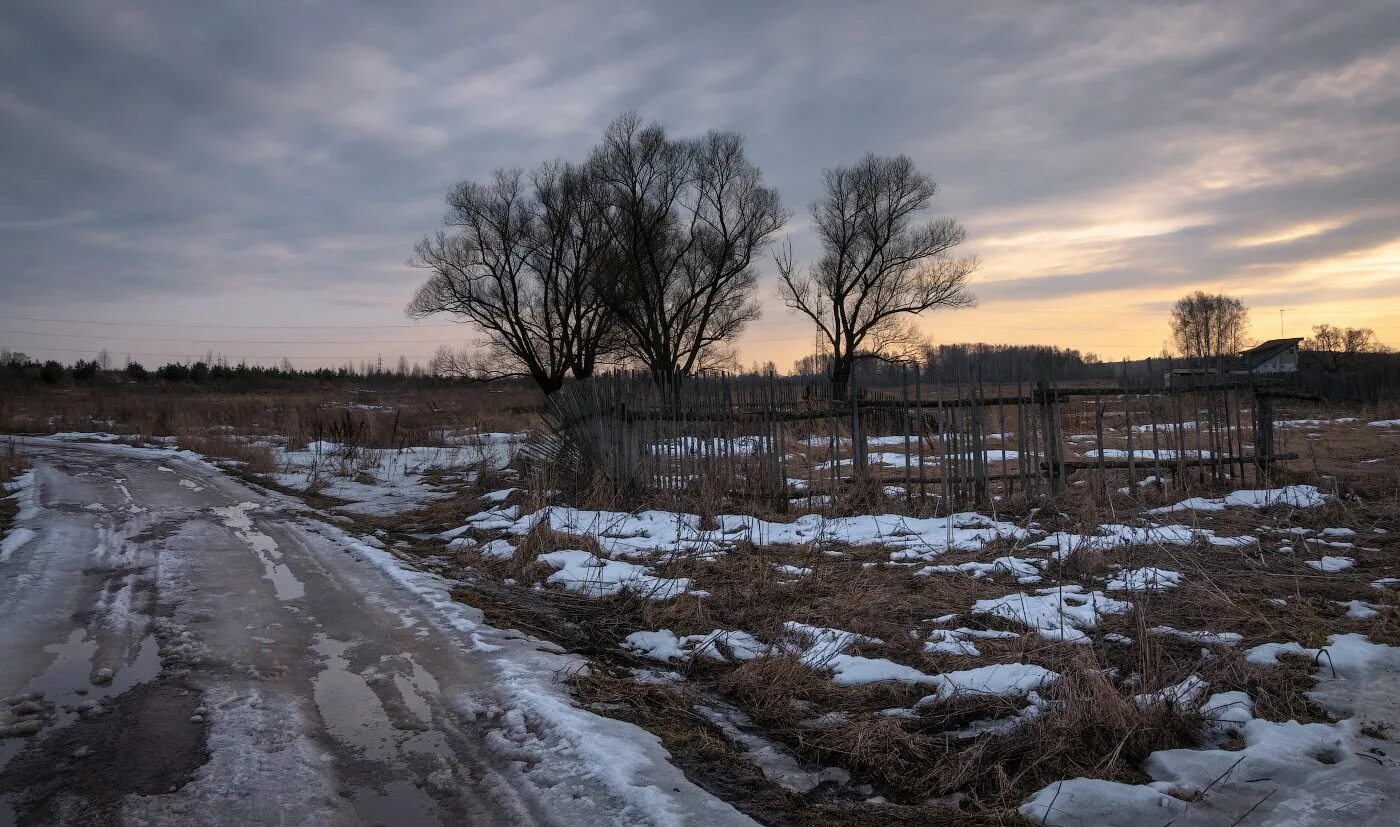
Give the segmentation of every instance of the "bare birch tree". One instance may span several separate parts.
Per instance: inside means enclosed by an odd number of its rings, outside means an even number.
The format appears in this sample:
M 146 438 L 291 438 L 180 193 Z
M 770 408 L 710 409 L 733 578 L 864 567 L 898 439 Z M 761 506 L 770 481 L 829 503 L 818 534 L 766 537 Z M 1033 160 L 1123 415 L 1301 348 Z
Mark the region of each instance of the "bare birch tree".
M 1219 294 L 1207 294 L 1201 290 L 1177 300 L 1173 307 L 1170 322 L 1174 346 L 1180 354 L 1189 358 L 1206 360 L 1234 356 L 1244 349 L 1246 341 L 1245 333 L 1248 321 L 1248 310 L 1239 299 Z
M 483 337 L 479 348 L 460 351 L 441 349 L 433 361 L 434 372 L 484 380 L 516 376 L 532 378 L 547 395 L 559 389 L 569 373 L 586 379 L 615 348 L 616 338 L 610 315 L 596 291 L 598 269 L 606 259 L 607 235 L 595 181 L 586 170 L 558 162 L 541 165 L 528 178 L 519 170 L 498 170 L 490 183 L 460 182 L 448 193 L 446 224 L 453 232 L 440 231 L 418 243 L 409 264 L 431 271 L 428 279 L 420 288 L 406 311 L 415 318 L 443 312 L 473 325 Z
M 866 356 L 885 358 L 914 347 L 923 339 L 911 319 L 931 309 L 968 307 L 975 303 L 965 284 L 978 263 L 974 257 L 955 257 L 950 252 L 965 240 L 965 230 L 954 218 L 923 218 L 938 188 L 907 156 L 883 157 L 870 154 L 853 166 L 836 167 L 823 173 L 823 193 L 811 206 L 812 219 L 823 250 L 822 258 L 803 270 L 793 263 L 790 250 L 778 258 L 781 294 L 786 304 L 814 321 L 830 350 L 830 375 L 835 398 L 846 398 L 855 361 Z
M 788 217 L 775 190 L 762 185 L 761 172 L 747 157 L 740 134 L 714 131 L 697 140 L 672 140 L 659 124 L 645 125 L 636 113 L 626 113 L 611 123 L 588 165 L 601 184 L 605 220 L 611 241 L 609 266 L 603 270 L 598 290 L 626 335 L 628 355 L 645 367 L 659 384 L 700 372 L 732 357 L 723 346 L 760 314 L 753 296 L 756 280 L 754 261 Z

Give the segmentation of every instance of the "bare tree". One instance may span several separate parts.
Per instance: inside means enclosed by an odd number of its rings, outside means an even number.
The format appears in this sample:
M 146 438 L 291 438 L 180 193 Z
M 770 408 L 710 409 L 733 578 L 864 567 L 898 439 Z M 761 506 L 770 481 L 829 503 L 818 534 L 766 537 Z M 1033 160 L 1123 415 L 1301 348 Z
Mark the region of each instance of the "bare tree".
M 834 396 L 845 399 L 856 360 L 865 357 L 888 358 L 916 350 L 923 339 L 910 317 L 938 307 L 963 308 L 975 303 L 965 284 L 978 263 L 971 257 L 954 257 L 950 252 L 965 240 L 965 229 L 952 218 L 923 218 L 938 188 L 907 156 L 882 157 L 871 154 L 852 166 L 837 167 L 824 172 L 822 195 L 810 206 L 813 222 L 824 251 L 821 259 L 804 270 L 794 265 L 790 250 L 779 258 L 780 292 L 786 304 L 813 320 L 830 349 L 830 374 Z
M 1313 326 L 1313 336 L 1305 339 L 1302 345 L 1305 350 L 1316 352 L 1320 357 L 1324 368 L 1331 373 L 1346 369 L 1356 364 L 1361 354 L 1389 352 L 1388 348 L 1377 340 L 1374 330 L 1370 328 L 1338 328 L 1329 324 Z
M 498 170 L 490 183 L 461 182 L 448 193 L 446 223 L 455 233 L 440 232 L 419 242 L 409 264 L 431 271 L 408 308 L 410 317 L 447 313 L 473 324 L 483 335 L 482 346 L 474 350 L 440 351 L 433 362 L 435 372 L 483 380 L 520 376 L 532 378 L 547 395 L 557 390 L 571 371 L 576 378 L 587 378 L 616 345 L 608 311 L 596 291 L 598 269 L 606 259 L 607 235 L 595 181 L 585 169 L 554 161 L 538 167 L 527 179 L 520 170 Z
M 1170 322 L 1174 346 L 1181 355 L 1196 359 L 1210 359 L 1233 356 L 1243 350 L 1246 342 L 1245 333 L 1248 321 L 1248 310 L 1239 299 L 1219 294 L 1208 294 L 1199 291 L 1178 300 L 1172 309 Z
M 760 314 L 752 295 L 757 281 L 752 262 L 788 218 L 776 191 L 762 185 L 760 170 L 748 160 L 740 134 L 714 131 L 697 140 L 672 140 L 659 124 L 644 125 L 637 113 L 625 113 L 609 125 L 589 164 L 600 181 L 610 239 L 610 261 L 598 288 L 627 337 L 627 353 L 662 383 L 732 361 L 723 345 Z

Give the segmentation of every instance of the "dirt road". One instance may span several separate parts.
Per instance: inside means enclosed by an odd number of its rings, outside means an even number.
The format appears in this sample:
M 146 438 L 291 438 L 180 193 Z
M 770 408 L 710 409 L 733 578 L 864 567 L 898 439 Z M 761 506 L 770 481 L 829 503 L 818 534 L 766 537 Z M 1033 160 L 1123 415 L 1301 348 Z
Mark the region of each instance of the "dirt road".
M 401 566 L 377 541 L 305 511 L 295 500 L 252 490 L 194 457 L 158 450 L 29 440 L 23 447 L 35 469 L 16 530 L 33 532 L 0 560 L 0 696 L 0 730 L 14 733 L 0 741 L 0 824 L 585 824 L 748 823 L 740 813 L 689 783 L 652 737 L 638 728 L 572 708 L 556 677 L 572 660 L 543 643 L 483 625 L 478 612 L 449 600 L 443 580 Z

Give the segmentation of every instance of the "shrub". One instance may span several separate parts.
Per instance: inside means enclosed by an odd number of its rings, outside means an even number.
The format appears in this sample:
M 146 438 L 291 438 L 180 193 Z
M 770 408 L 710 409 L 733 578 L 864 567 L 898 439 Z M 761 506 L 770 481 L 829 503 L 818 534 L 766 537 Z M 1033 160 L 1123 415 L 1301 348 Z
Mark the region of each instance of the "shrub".
M 96 376 L 99 368 L 98 362 L 91 360 L 77 360 L 73 365 L 71 369 L 73 377 L 76 381 L 86 381 L 91 379 Z
M 40 380 L 48 384 L 56 384 L 62 380 L 65 372 L 64 366 L 60 363 L 53 360 L 49 360 L 44 363 L 40 370 L 39 375 Z

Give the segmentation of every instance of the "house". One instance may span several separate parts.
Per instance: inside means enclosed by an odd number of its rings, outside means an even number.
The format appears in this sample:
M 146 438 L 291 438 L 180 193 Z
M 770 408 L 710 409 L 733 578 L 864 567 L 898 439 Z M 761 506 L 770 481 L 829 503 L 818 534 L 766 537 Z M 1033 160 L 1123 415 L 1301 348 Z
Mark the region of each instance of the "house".
M 1238 370 L 1241 372 L 1263 374 L 1292 373 L 1298 369 L 1299 349 L 1302 337 L 1269 340 L 1240 353 Z

